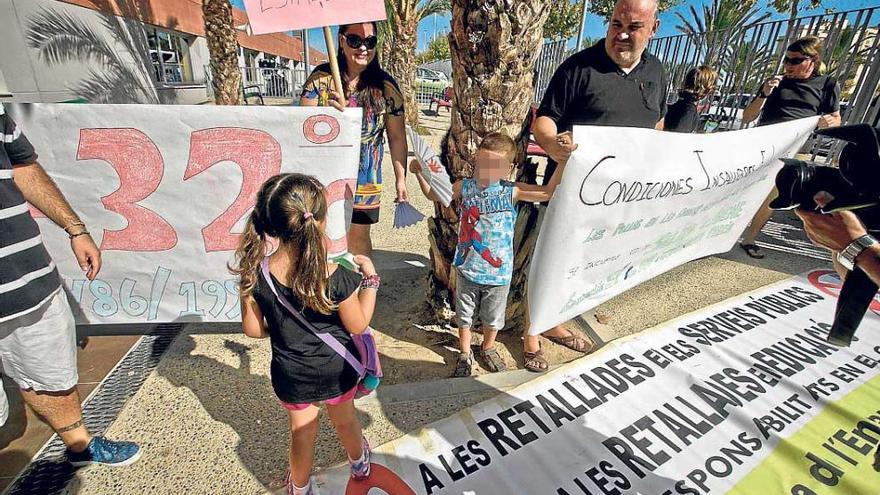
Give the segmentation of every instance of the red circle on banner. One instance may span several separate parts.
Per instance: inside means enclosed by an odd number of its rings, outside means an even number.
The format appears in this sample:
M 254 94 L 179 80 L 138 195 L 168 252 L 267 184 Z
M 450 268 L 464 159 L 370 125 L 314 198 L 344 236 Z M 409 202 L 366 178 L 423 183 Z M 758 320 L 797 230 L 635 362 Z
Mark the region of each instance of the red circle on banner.
M 358 480 L 350 479 L 346 488 L 345 495 L 367 495 L 373 488 L 382 490 L 389 495 L 416 495 L 414 490 L 409 487 L 399 476 L 387 468 L 379 464 L 373 463 L 371 465 L 370 477 L 365 480 Z
M 837 299 L 842 285 L 839 275 L 833 270 L 816 270 L 809 273 L 807 277 L 810 283 L 816 288 L 823 293 L 831 296 Z M 880 300 L 876 294 L 869 308 L 871 311 L 880 312 Z
M 315 144 L 326 144 L 336 139 L 340 132 L 340 125 L 337 119 L 329 115 L 323 114 L 308 117 L 303 124 L 303 129 L 304 137 L 309 141 Z M 317 125 L 322 123 L 329 125 L 329 132 L 319 134 L 316 130 Z

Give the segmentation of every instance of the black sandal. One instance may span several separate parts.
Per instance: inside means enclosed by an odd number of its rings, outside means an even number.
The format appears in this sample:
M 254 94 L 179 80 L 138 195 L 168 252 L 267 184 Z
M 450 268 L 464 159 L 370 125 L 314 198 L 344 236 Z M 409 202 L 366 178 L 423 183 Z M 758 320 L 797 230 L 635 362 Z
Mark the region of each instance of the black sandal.
M 748 244 L 740 243 L 739 245 L 741 249 L 743 249 L 749 257 L 756 259 L 763 259 L 765 255 L 760 252 L 760 248 L 754 244 Z
M 549 368 L 549 364 L 543 356 L 543 352 L 540 348 L 537 352 L 524 352 L 524 368 L 529 371 L 539 373 L 546 372 Z
M 496 346 L 493 346 L 487 349 L 478 348 L 477 355 L 481 360 L 488 371 L 493 372 L 506 371 L 507 368 L 498 351 Z
M 453 377 L 461 378 L 462 377 L 470 377 L 472 374 L 472 356 L 468 355 L 467 357 L 460 356 L 457 361 L 456 366 L 453 373 Z

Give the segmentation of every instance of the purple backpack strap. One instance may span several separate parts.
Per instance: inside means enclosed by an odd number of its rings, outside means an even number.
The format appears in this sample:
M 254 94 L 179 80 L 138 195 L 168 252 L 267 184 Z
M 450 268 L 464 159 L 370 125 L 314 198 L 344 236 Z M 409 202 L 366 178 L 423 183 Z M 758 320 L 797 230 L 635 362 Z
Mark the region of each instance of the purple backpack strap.
M 268 256 L 261 261 L 260 268 L 266 282 L 280 304 L 305 327 L 330 347 L 338 354 L 344 358 L 347 363 L 353 367 L 359 376 L 364 376 L 366 371 L 361 362 L 337 339 L 331 334 L 317 331 L 315 327 L 303 317 L 301 313 L 294 309 L 287 299 L 277 291 L 269 270 L 268 263 Z

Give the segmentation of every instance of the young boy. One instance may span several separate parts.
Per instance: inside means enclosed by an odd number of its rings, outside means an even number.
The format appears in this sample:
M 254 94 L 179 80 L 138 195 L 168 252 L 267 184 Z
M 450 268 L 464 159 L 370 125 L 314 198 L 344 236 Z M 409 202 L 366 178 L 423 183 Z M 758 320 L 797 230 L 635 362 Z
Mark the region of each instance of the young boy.
M 457 271 L 455 298 L 456 318 L 459 328 L 460 352 L 453 377 L 468 377 L 472 374 L 473 356 L 471 350 L 472 328 L 476 315 L 482 324 L 483 340 L 477 355 L 490 372 L 503 371 L 506 367 L 495 346 L 496 333 L 504 327 L 507 299 L 513 270 L 513 240 L 517 201 L 544 202 L 549 200 L 560 180 L 564 165 L 559 165 L 547 185 L 541 186 L 508 181 L 516 153 L 515 142 L 509 137 L 500 133 L 491 133 L 482 140 L 474 157 L 474 177 L 460 180 L 453 184 L 453 201 L 459 202 L 460 226 L 458 244 L 453 264 Z M 414 160 L 409 169 L 414 172 L 426 197 L 438 201 L 429 185 L 419 173 L 420 165 Z

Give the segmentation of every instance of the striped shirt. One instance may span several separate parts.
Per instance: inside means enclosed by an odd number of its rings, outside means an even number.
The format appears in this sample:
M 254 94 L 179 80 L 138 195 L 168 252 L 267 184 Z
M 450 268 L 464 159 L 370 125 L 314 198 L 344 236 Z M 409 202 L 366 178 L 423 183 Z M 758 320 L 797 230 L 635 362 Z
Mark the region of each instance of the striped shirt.
M 13 181 L 13 165 L 32 163 L 38 158 L 31 144 L 0 105 L 0 137 L 2 141 L 0 148 L 0 322 L 19 317 L 37 309 L 60 290 L 60 278 L 57 270 L 43 244 L 38 226 L 29 213 L 27 204 L 21 192 Z

